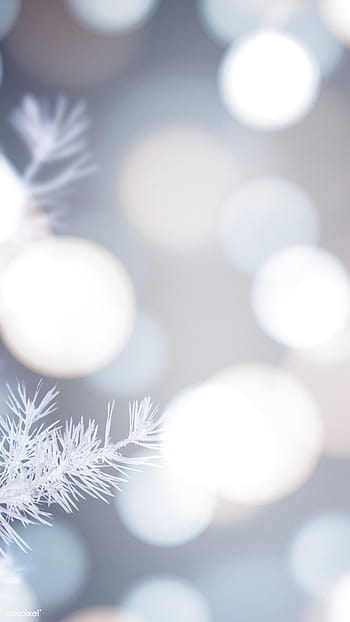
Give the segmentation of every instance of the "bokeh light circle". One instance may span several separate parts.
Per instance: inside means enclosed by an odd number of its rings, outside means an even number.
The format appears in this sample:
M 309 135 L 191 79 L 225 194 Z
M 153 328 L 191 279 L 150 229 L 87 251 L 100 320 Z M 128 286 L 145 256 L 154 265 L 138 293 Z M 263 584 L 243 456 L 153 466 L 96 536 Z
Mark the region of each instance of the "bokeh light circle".
M 328 340 L 317 346 L 304 350 L 296 351 L 294 352 L 296 359 L 303 361 L 311 366 L 320 367 L 326 367 L 330 368 L 350 361 L 350 327 L 348 324 L 344 330 L 338 333 Z
M 348 404 L 350 399 L 349 377 L 350 373 L 350 358 L 336 364 L 318 365 L 311 361 L 305 360 L 297 353 L 290 353 L 282 359 L 283 367 L 301 380 L 312 393 L 317 401 L 322 419 L 325 432 L 324 439 L 324 449 L 326 453 L 335 457 L 350 457 L 350 421 Z
M 271 30 L 260 30 L 241 39 L 230 47 L 223 57 L 219 72 L 219 90 L 223 101 L 229 112 L 242 123 L 258 128 L 268 130 L 285 128 L 298 122 L 310 111 L 316 100 L 319 88 L 320 74 L 317 62 L 313 55 L 301 42 L 282 32 Z
M 325 609 L 325 622 L 348 622 L 350 618 L 350 572 L 339 579 L 339 580 L 332 588 L 326 602 Z
M 320 0 L 319 7 L 320 12 L 328 28 L 338 37 L 348 45 L 350 45 L 350 6 L 348 0 Z
M 303 189 L 283 178 L 271 177 L 262 177 L 249 180 L 237 187 L 225 204 L 222 211 L 219 223 L 219 239 L 221 248 L 231 263 L 242 272 L 254 273 L 261 264 L 273 253 L 285 247 L 297 244 L 313 244 L 317 242 L 320 228 L 318 215 L 315 207 L 311 199 Z
M 339 261 L 327 251 L 306 246 L 294 246 L 276 253 L 265 262 L 257 272 L 252 289 L 252 305 L 256 320 L 263 330 L 274 339 L 292 348 L 300 349 L 312 347 L 325 342 L 344 329 L 349 319 L 350 311 L 350 283 L 348 273 Z
M 55 520 L 54 526 L 32 525 L 20 530 L 20 534 L 31 549 L 29 556 L 19 548 L 13 547 L 12 554 L 15 562 L 22 572 L 24 578 L 33 591 L 42 610 L 53 611 L 59 607 L 70 602 L 78 594 L 85 584 L 90 568 L 90 562 L 85 544 L 79 534 L 65 523 Z
M 139 539 L 150 544 L 161 546 L 175 546 L 192 540 L 204 531 L 209 525 L 215 513 L 216 501 L 215 497 L 208 491 L 184 482 L 165 468 L 148 468 L 142 472 L 133 474 L 124 490 L 116 499 L 117 510 L 122 521 L 126 528 Z
M 187 390 L 172 401 L 166 410 L 169 421 L 165 434 L 164 454 L 170 468 L 185 480 L 209 487 L 223 496 L 239 503 L 260 504 L 285 496 L 302 484 L 314 469 L 322 447 L 322 428 L 316 404 L 310 394 L 296 379 L 279 369 L 266 366 L 245 365 L 226 369 L 205 384 Z
M 99 32 L 104 32 L 108 33 L 129 30 L 139 27 L 152 15 L 158 5 L 158 0 L 98 0 L 98 2 L 92 2 L 89 0 L 66 0 L 66 4 L 71 11 L 74 17 L 83 25 Z
M 345 513 L 330 512 L 313 517 L 304 523 L 295 535 L 290 545 L 289 560 L 292 572 L 296 580 L 307 593 L 317 598 L 324 598 L 337 580 L 350 571 L 350 515 Z
M 292 11 L 286 27 L 287 32 L 302 41 L 311 49 L 318 61 L 322 76 L 326 77 L 337 69 L 344 56 L 344 47 L 341 43 L 329 30 L 319 14 L 318 6 L 312 1 L 300 3 L 300 8 Z
M 180 125 L 160 128 L 144 136 L 126 155 L 119 175 L 118 184 L 121 205 L 130 221 L 145 238 L 164 247 L 176 249 L 192 246 L 206 241 L 214 234 L 218 211 L 224 199 L 235 185 L 237 173 L 237 164 L 232 152 L 218 140 L 206 131 Z
M 225 561 L 211 563 L 201 574 L 196 581 L 209 601 L 213 612 L 213 618 L 222 622 L 282 622 L 296 622 L 300 611 L 300 596 L 288 572 L 288 568 L 278 556 L 260 554 L 252 555 L 236 556 Z
M 137 316 L 132 334 L 126 346 L 112 363 L 91 376 L 91 383 L 100 390 L 116 395 L 125 395 L 130 399 L 134 397 L 139 397 L 142 392 L 147 390 L 157 379 L 165 366 L 167 345 L 164 333 L 159 323 L 149 312 L 141 311 Z
M 237 37 L 251 30 L 256 26 L 259 16 L 257 10 L 254 14 L 253 8 L 254 3 L 247 0 L 199 0 L 198 4 L 199 16 L 204 27 L 215 40 L 221 43 L 230 43 Z M 265 0 L 266 5 L 270 1 L 272 0 Z
M 21 10 L 22 4 L 22 0 L 1 0 L 0 7 L 0 38 L 3 38 L 11 30 L 15 23 Z
M 81 376 L 96 370 L 111 360 L 125 344 L 131 332 L 134 319 L 134 293 L 129 277 L 120 262 L 103 248 L 90 241 L 72 237 L 59 237 L 40 241 L 23 252 L 10 264 L 3 277 L 1 285 L 1 334 L 6 345 L 13 355 L 25 365 L 40 373 L 60 377 Z
M 155 575 L 146 578 L 133 586 L 125 595 L 122 599 L 122 604 L 125 609 L 136 615 L 145 622 L 193 622 L 211 622 L 212 620 L 208 603 L 202 594 L 189 582 L 171 575 Z

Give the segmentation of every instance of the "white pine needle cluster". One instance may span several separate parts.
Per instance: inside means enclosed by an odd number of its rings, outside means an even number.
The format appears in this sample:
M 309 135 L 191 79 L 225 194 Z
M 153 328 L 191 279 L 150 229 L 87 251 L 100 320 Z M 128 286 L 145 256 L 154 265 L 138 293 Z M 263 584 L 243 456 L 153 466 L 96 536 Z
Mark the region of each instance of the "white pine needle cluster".
M 128 472 L 152 461 L 154 456 L 140 458 L 128 456 L 124 451 L 131 446 L 139 446 L 149 449 L 159 448 L 162 431 L 163 419 L 157 417 L 157 409 L 152 407 L 151 398 L 146 398 L 139 403 L 135 402 L 129 406 L 129 433 L 125 439 L 116 443 L 111 442 L 110 434 L 113 406 L 109 407 L 103 438 L 99 437 L 97 424 L 93 419 L 85 423 L 82 418 L 77 424 L 70 420 L 61 425 L 57 422 L 46 425 L 44 419 L 56 409 L 55 400 L 58 393 L 55 388 L 42 395 L 42 387 L 40 382 L 33 397 L 28 397 L 25 385 L 18 384 L 16 392 L 10 390 L 7 404 L 9 411 L 0 421 L 0 540 L 2 553 L 8 544 L 14 542 L 24 549 L 26 545 L 15 529 L 17 521 L 25 526 L 31 523 L 48 523 L 50 516 L 48 509 L 53 504 L 59 504 L 67 513 L 75 510 L 79 501 L 89 496 L 106 501 L 126 478 Z
M 23 180 L 27 188 L 29 196 L 41 205 L 55 206 L 59 203 L 62 193 L 80 178 L 90 174 L 95 168 L 92 163 L 91 155 L 87 147 L 86 135 L 89 125 L 85 104 L 81 102 L 70 108 L 66 99 L 63 95 L 58 98 L 54 106 L 50 106 L 47 101 L 40 102 L 33 96 L 28 94 L 24 97 L 20 106 L 11 114 L 11 123 L 27 147 L 31 159 L 23 175 Z M 43 170 L 53 165 L 57 169 L 48 176 L 43 177 Z

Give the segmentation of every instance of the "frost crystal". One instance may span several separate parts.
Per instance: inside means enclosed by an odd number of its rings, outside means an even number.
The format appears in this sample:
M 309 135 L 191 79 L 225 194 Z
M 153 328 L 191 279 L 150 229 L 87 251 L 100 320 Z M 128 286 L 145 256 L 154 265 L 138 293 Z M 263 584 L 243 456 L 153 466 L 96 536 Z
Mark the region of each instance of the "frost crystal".
M 146 398 L 139 403 L 135 402 L 129 406 L 129 435 L 118 443 L 111 442 L 110 435 L 113 405 L 109 407 L 103 440 L 98 435 L 98 424 L 92 419 L 85 424 L 82 418 L 76 425 L 71 419 L 61 426 L 57 422 L 47 425 L 42 421 L 56 409 L 55 400 L 58 393 L 54 387 L 41 397 L 42 388 L 40 382 L 33 397 L 29 398 L 24 385 L 18 384 L 16 392 L 10 390 L 7 404 L 9 411 L 0 421 L 0 540 L 5 546 L 14 541 L 24 550 L 27 546 L 15 529 L 13 523 L 18 520 L 22 525 L 38 522 L 47 524 L 50 516 L 47 510 L 52 504 L 59 504 L 67 513 L 77 509 L 78 501 L 89 496 L 106 501 L 125 479 L 128 472 L 152 461 L 153 456 L 139 458 L 127 456 L 124 450 L 133 445 L 153 449 L 159 447 L 162 430 L 162 418 L 157 418 L 157 409 L 152 407 L 151 398 Z

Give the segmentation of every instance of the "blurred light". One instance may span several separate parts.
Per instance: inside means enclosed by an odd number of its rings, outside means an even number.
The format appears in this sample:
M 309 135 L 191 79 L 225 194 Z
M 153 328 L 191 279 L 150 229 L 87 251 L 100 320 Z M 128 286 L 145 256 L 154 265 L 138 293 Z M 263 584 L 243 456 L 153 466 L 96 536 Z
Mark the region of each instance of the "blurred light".
M 92 85 L 106 80 L 120 71 L 128 62 L 139 44 L 140 34 L 136 33 L 102 36 L 83 28 L 72 17 L 64 1 L 49 2 L 45 0 L 25 0 L 22 5 L 22 9 L 15 25 L 5 42 L 5 47 L 24 70 L 33 76 L 55 86 L 76 87 Z M 90 2 L 90 5 L 100 6 L 100 2 Z
M 145 622 L 145 620 L 130 614 L 119 609 L 107 607 L 100 607 L 96 608 L 91 608 L 79 611 L 65 618 L 61 622 Z
M 157 380 L 164 366 L 166 357 L 166 349 L 165 336 L 160 325 L 153 316 L 146 312 L 140 312 L 136 320 L 133 332 L 126 346 L 114 361 L 107 367 L 98 372 L 91 377 L 91 382 L 101 390 L 116 395 L 125 395 L 129 398 L 138 396 Z
M 229 260 L 235 267 L 244 272 L 252 273 L 273 253 L 287 246 L 306 243 L 311 244 L 316 243 L 319 235 L 319 221 L 317 212 L 312 201 L 306 193 L 299 187 L 282 178 L 268 177 L 263 177 L 250 180 L 238 187 L 226 203 L 222 212 L 219 224 L 219 236 L 221 248 Z
M 241 39 L 230 47 L 223 59 L 219 73 L 219 90 L 224 103 L 229 111 L 241 122 L 251 126 L 266 130 L 285 128 L 298 122 L 310 111 L 317 98 L 320 78 L 318 65 L 311 52 L 299 41 L 282 32 L 271 30 L 260 30 Z
M 290 375 L 276 368 L 265 366 L 246 365 L 225 370 L 212 378 L 210 382 L 185 391 L 172 401 L 166 411 L 169 418 L 169 424 L 165 433 L 165 456 L 169 465 L 181 478 L 213 489 L 224 496 L 239 503 L 254 504 L 266 503 L 286 495 L 303 483 L 313 470 L 318 459 L 322 443 L 322 430 L 315 402 L 305 388 Z
M 15 236 L 24 215 L 26 203 L 28 198 L 23 185 L 19 177 L 4 156 L 0 155 L 0 183 L 2 195 L 2 206 L 0 212 L 0 244 L 2 244 Z
M 20 530 L 20 534 L 31 549 L 30 554 L 26 554 L 20 548 L 13 548 L 12 554 L 15 561 L 22 571 L 24 577 L 35 593 L 38 602 L 43 611 L 51 611 L 70 602 L 83 586 L 86 580 L 89 569 L 89 561 L 84 543 L 76 532 L 65 523 L 55 520 L 54 526 L 32 525 Z
M 294 12 L 295 8 L 295 0 L 288 2 L 282 3 L 275 0 L 198 0 L 199 15 L 204 27 L 213 38 L 220 43 L 230 43 L 239 36 L 246 34 L 264 24 L 284 23 L 288 18 L 289 14 Z
M 1 622 L 5 622 L 14 621 L 13 612 L 17 612 L 22 611 L 29 612 L 33 611 L 37 612 L 38 608 L 38 604 L 35 599 L 34 595 L 22 576 L 20 569 L 16 568 L 7 558 L 0 559 L 0 614 Z
M 66 0 L 67 6 L 82 25 L 97 31 L 109 33 L 128 30 L 136 28 L 145 23 L 155 10 L 159 0 L 99 0 L 93 4 L 90 0 Z
M 22 4 L 21 0 L 1 0 L 0 7 L 0 38 L 4 37 L 11 30 L 15 23 L 20 12 Z
M 304 350 L 296 351 L 295 354 L 296 358 L 316 366 L 326 367 L 336 365 L 350 360 L 350 326 L 346 326 L 345 330 L 332 337 L 331 339 L 317 346 Z
M 257 322 L 266 333 L 276 340 L 290 347 L 298 349 L 313 347 L 327 341 L 346 327 L 350 313 L 350 283 L 347 271 L 338 260 L 327 251 L 304 246 L 295 246 L 275 254 L 265 262 L 257 273 L 252 290 L 252 306 Z
M 327 26 L 334 34 L 348 45 L 350 44 L 350 5 L 348 0 L 320 0 L 319 7 L 320 12 Z
M 316 598 L 326 597 L 328 591 L 341 576 L 350 571 L 350 514 L 333 513 L 322 514 L 307 521 L 299 530 L 291 543 L 289 557 L 291 569 L 296 580 L 305 591 Z
M 235 184 L 237 172 L 236 162 L 230 150 L 205 131 L 183 126 L 168 126 L 149 134 L 133 147 L 126 157 L 120 173 L 119 188 L 121 204 L 132 224 L 148 239 L 163 246 L 177 248 L 187 247 L 205 241 L 214 234 L 218 209 Z
M 350 421 L 349 412 L 350 390 L 349 380 L 350 374 L 350 363 L 349 359 L 342 363 L 331 365 L 315 365 L 303 359 L 297 353 L 287 355 L 283 361 L 283 366 L 301 380 L 309 389 L 317 400 L 325 431 L 325 452 L 334 456 L 350 457 Z
M 326 76 L 333 72 L 339 65 L 344 55 L 344 48 L 340 43 L 330 32 L 320 17 L 318 10 L 314 2 L 308 2 L 300 5 L 300 9 L 293 12 L 291 17 L 287 25 L 287 30 L 291 35 L 296 37 L 308 46 L 318 60 L 322 75 Z
M 205 28 L 214 39 L 222 43 L 229 43 L 238 36 L 244 34 L 257 26 L 260 17 L 257 13 L 254 13 L 252 3 L 247 0 L 199 0 L 198 7 L 201 20 Z M 265 4 L 268 4 L 269 0 L 265 0 Z
M 208 599 L 213 611 L 213 619 L 223 622 L 286 622 L 294 622 L 298 619 L 299 609 L 299 596 L 283 562 L 274 556 L 262 555 L 251 555 L 218 564 L 211 564 L 199 579 L 199 584 Z
M 137 615 L 145 622 L 211 622 L 211 617 L 209 607 L 204 597 L 191 583 L 170 575 L 154 575 L 134 585 L 121 601 L 125 609 Z
M 139 539 L 150 544 L 161 546 L 175 546 L 192 540 L 205 530 L 209 525 L 214 515 L 216 503 L 214 496 L 208 491 L 188 484 L 179 479 L 165 468 L 151 468 L 134 475 L 130 479 L 126 488 L 116 499 L 117 508 L 121 519 L 128 530 Z
M 326 622 L 349 622 L 350 618 L 350 573 L 348 573 L 339 580 L 333 587 L 327 600 L 326 609 Z
M 134 316 L 134 294 L 130 280 L 122 265 L 103 248 L 90 241 L 71 237 L 59 237 L 38 242 L 13 261 L 4 274 L 1 286 L 1 316 L 2 338 L 13 355 L 30 368 L 46 375 L 61 377 L 81 376 L 92 372 L 104 365 L 124 346 L 131 332 Z

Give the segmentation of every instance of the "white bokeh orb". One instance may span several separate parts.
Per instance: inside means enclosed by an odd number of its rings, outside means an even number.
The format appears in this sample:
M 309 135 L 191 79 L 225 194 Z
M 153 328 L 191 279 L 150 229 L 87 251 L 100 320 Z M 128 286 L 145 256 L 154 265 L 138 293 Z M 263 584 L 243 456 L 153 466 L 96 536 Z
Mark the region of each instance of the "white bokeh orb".
M 199 0 L 198 3 L 199 16 L 204 27 L 213 38 L 220 43 L 229 43 L 238 36 L 246 33 L 256 26 L 258 19 L 258 15 L 253 12 L 251 4 L 248 0 Z
M 134 319 L 134 292 L 129 276 L 120 262 L 105 249 L 90 241 L 71 237 L 49 238 L 31 246 L 10 264 L 3 277 L 0 289 L 0 314 L 1 336 L 9 350 L 18 360 L 31 369 L 49 376 L 66 377 L 82 376 L 98 369 L 111 360 L 124 346 L 130 336 Z
M 226 369 L 209 380 L 206 384 L 191 388 L 179 395 L 171 402 L 166 410 L 169 422 L 165 432 L 164 454 L 169 467 L 183 479 L 208 487 L 224 497 L 236 502 L 250 505 L 267 503 L 287 495 L 300 486 L 310 475 L 318 461 L 322 446 L 323 434 L 316 404 L 306 389 L 290 375 L 276 368 L 254 365 L 245 365 Z
M 145 622 L 190 622 L 212 622 L 209 605 L 205 598 L 196 587 L 189 582 L 172 575 L 152 575 L 135 584 L 124 596 L 121 601 L 123 608 L 139 617 L 139 619 Z
M 298 352 L 289 352 L 282 360 L 283 367 L 298 378 L 305 384 L 312 393 L 317 402 L 324 427 L 324 449 L 325 453 L 337 458 L 350 458 L 350 421 L 348 404 L 350 399 L 350 387 L 349 383 L 350 367 L 350 357 L 337 363 L 320 364 L 300 356 Z M 311 350 L 315 357 L 315 349 Z
M 283 178 L 271 177 L 260 177 L 249 180 L 238 186 L 226 202 L 221 213 L 218 230 L 220 247 L 233 266 L 246 273 L 254 273 L 261 264 L 273 253 L 285 247 L 297 244 L 313 244 L 317 242 L 320 228 L 318 214 L 314 204 L 312 200 L 303 189 Z
M 309 49 L 313 52 L 318 61 L 322 76 L 326 77 L 336 70 L 344 56 L 344 46 L 332 33 L 321 18 L 319 13 L 318 6 L 315 2 L 308 0 L 309 1 L 300 3 L 299 8 L 291 12 L 291 16 L 286 25 L 286 30 L 290 35 L 294 36 L 307 45 Z
M 163 247 L 177 250 L 194 246 L 208 241 L 215 233 L 217 215 L 222 203 L 235 184 L 237 176 L 237 164 L 231 150 L 206 131 L 180 125 L 172 125 L 156 129 L 145 136 L 128 151 L 122 164 L 118 180 L 118 189 L 121 205 L 129 221 L 146 239 Z
M 150 544 L 158 546 L 176 546 L 192 540 L 203 532 L 209 525 L 214 515 L 216 506 L 216 499 L 210 491 L 189 484 L 180 479 L 166 468 L 149 468 L 137 474 L 133 474 L 123 492 L 116 497 L 116 504 L 119 515 L 126 528 L 139 539 Z
M 229 112 L 239 121 L 249 126 L 266 130 L 281 129 L 293 125 L 302 119 L 312 108 L 317 98 L 320 80 L 320 72 L 317 61 L 311 51 L 297 39 L 277 30 L 259 30 L 235 42 L 226 52 L 220 66 L 218 79 L 220 95 Z
M 350 314 L 350 281 L 347 271 L 335 257 L 327 251 L 306 246 L 294 246 L 278 252 L 268 259 L 257 272 L 253 283 L 251 296 L 253 312 L 259 325 L 270 337 L 283 344 L 295 349 L 309 348 L 322 344 L 346 328 Z
M 289 562 L 292 573 L 298 584 L 310 595 L 319 599 L 326 597 L 329 591 L 338 580 L 345 574 L 350 572 L 350 515 L 344 512 L 328 512 L 308 519 L 299 529 L 291 541 L 289 551 Z
M 350 5 L 348 0 L 320 0 L 318 4 L 320 13 L 325 22 L 326 26 L 341 40 L 348 45 L 350 45 Z
M 78 532 L 71 528 L 66 522 L 55 520 L 54 526 L 32 525 L 20 529 L 19 533 L 30 548 L 30 555 L 15 546 L 11 550 L 15 563 L 21 570 L 24 579 L 28 584 L 35 595 L 39 606 L 44 611 L 54 611 L 63 605 L 70 603 L 85 585 L 90 569 L 90 561 L 85 543 Z
M 259 552 L 243 555 L 227 546 L 227 549 L 220 560 L 207 560 L 207 567 L 201 568 L 201 573 L 197 580 L 198 584 L 210 603 L 213 613 L 213 619 L 222 622 L 292 622 L 299 622 L 300 604 L 300 597 L 284 561 L 276 555 Z
M 338 333 L 328 340 L 317 346 L 305 350 L 295 351 L 295 357 L 301 361 L 317 368 L 331 369 L 340 365 L 345 364 L 350 361 L 350 325 L 347 325 L 344 330 Z
M 159 0 L 98 0 L 98 2 L 91 2 L 91 0 L 65 0 L 68 7 L 74 17 L 84 26 L 92 30 L 103 33 L 123 32 L 138 28 L 146 22 L 156 10 Z
M 326 600 L 325 609 L 324 622 L 348 622 L 350 618 L 350 572 L 341 577 L 332 588 Z

